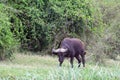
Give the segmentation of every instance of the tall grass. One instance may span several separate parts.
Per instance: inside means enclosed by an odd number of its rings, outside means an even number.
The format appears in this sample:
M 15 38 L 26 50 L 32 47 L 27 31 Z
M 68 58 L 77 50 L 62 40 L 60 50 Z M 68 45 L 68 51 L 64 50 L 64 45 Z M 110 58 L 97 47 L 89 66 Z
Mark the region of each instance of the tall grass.
M 8 75 L 3 77 L 0 77 L 0 80 L 120 80 L 120 69 L 118 68 L 113 68 L 109 69 L 101 67 L 95 66 L 97 67 L 90 66 L 88 67 L 83 69 L 81 68 L 82 69 L 78 68 L 64 68 L 66 67 L 60 68 L 50 68 L 50 70 L 46 71 L 45 72 L 45 68 L 41 69 L 39 68 L 30 70 L 24 69 L 21 70 L 15 69 L 8 70 L 8 74 L 9 73 L 11 72 L 12 73 Z M 0 73 L 2 73 L 1 70 Z M 20 74 L 22 75 L 19 75 Z
M 119 61 L 115 61 L 111 63 L 111 66 L 106 66 L 92 65 L 88 62 L 87 64 L 86 62 L 86 66 L 84 69 L 82 66 L 79 68 L 77 67 L 77 63 L 75 60 L 74 64 L 74 68 L 72 68 L 66 59 L 62 67 L 60 67 L 58 66 L 58 62 L 56 57 L 42 56 L 35 56 L 29 55 L 31 56 L 26 55 L 22 55 L 18 54 L 20 55 L 15 55 L 16 58 L 11 62 L 8 61 L 0 62 L 0 80 L 120 80 L 120 63 Z
M 97 67 L 90 66 L 88 67 L 83 69 L 75 68 L 71 69 L 73 68 L 65 69 L 67 68 L 61 68 L 50 71 L 48 76 L 47 80 L 119 80 L 120 78 L 120 72 L 119 68 L 109 69 L 101 67 L 95 66 Z

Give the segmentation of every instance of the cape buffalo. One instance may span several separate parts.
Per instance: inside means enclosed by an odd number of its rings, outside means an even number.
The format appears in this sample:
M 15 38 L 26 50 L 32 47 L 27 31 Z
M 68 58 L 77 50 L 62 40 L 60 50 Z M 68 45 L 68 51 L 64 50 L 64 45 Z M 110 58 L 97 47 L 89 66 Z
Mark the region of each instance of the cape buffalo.
M 66 38 L 62 40 L 60 44 L 60 48 L 56 49 L 52 49 L 52 53 L 58 55 L 59 59 L 59 66 L 62 66 L 62 64 L 64 60 L 65 57 L 69 57 L 70 59 L 71 67 L 73 67 L 73 63 L 74 57 L 78 60 L 78 65 L 79 63 L 78 67 L 80 67 L 81 60 L 82 57 L 82 63 L 84 68 L 85 66 L 85 56 L 86 52 L 85 51 L 85 47 L 84 43 L 80 40 L 76 38 Z M 80 57 L 81 55 L 81 58 Z

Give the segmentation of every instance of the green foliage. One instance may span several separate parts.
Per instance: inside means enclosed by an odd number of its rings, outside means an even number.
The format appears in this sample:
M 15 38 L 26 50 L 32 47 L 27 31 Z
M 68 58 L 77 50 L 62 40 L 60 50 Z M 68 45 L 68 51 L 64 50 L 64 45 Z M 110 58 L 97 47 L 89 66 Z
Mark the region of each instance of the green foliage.
M 116 3 L 115 1 L 113 7 L 108 7 L 108 9 L 104 12 L 106 17 L 104 19 L 105 23 L 106 21 L 108 25 L 109 26 L 107 30 L 106 31 L 108 34 L 106 38 L 107 44 L 107 50 L 106 51 L 109 56 L 114 59 L 116 59 L 117 55 L 120 55 L 120 35 L 119 37 L 120 33 L 120 13 L 119 15 L 120 9 L 120 2 L 119 4 L 116 0 Z
M 105 0 L 101 1 L 101 0 L 100 1 L 98 0 L 98 1 L 94 3 L 98 4 L 95 6 L 98 7 L 99 10 L 100 11 L 95 13 L 99 16 L 102 16 L 99 18 L 102 23 L 100 23 L 100 26 L 96 27 L 93 28 L 92 31 L 94 35 L 92 36 L 92 40 L 90 41 L 89 39 L 90 43 L 88 51 L 91 51 L 89 52 L 93 53 L 95 61 L 98 62 L 102 62 L 100 63 L 104 62 L 104 59 L 106 56 L 112 58 L 112 59 L 116 59 L 120 52 L 120 36 L 119 38 L 120 31 L 119 33 L 120 29 L 120 18 L 119 20 L 120 14 L 119 15 L 120 9 L 120 3 L 119 3 L 120 1 L 116 0 L 110 0 L 112 1 Z M 101 13 L 101 15 L 99 15 L 97 14 Z
M 43 13 L 44 15 L 43 6 L 44 4 L 42 0 L 32 1 L 34 0 L 21 0 L 19 1 L 9 1 L 9 5 L 10 5 L 14 6 L 12 7 L 18 10 L 20 12 L 16 13 L 17 17 L 22 24 L 22 26 L 21 24 L 23 30 L 22 35 L 23 36 L 19 37 L 21 39 L 20 43 L 21 41 L 21 47 L 24 49 L 35 51 L 39 51 L 40 49 L 40 52 L 43 48 L 44 47 L 49 44 L 47 43 L 50 41 L 49 38 L 50 34 L 49 33 L 50 28 L 49 27 L 46 23 L 45 25 L 45 21 L 43 19 Z M 19 22 L 18 24 L 20 24 Z M 16 25 L 15 23 L 14 25 Z
M 8 10 L 7 9 L 4 4 L 0 4 L 0 13 L 1 11 L 0 16 L 0 59 L 2 60 L 6 57 L 11 57 L 12 53 L 11 49 L 12 49 L 15 44 L 15 42 L 16 42 L 14 37 L 12 36 L 14 36 L 12 32 L 11 31 L 11 24 L 9 20 L 10 20 L 9 16 L 7 15 L 7 11 L 4 10 Z
M 75 33 L 79 35 L 80 34 L 85 30 L 83 29 L 88 29 L 92 27 L 93 17 L 92 12 L 91 8 L 92 10 L 92 5 L 89 4 L 91 3 L 86 0 L 85 1 L 81 0 L 68 0 L 70 1 L 66 0 L 62 1 L 56 0 L 57 1 L 51 0 L 50 1 L 50 9 L 52 12 L 51 11 L 50 18 L 51 16 L 54 17 L 52 21 L 54 20 L 55 23 L 55 21 L 58 22 L 58 21 L 60 22 L 55 25 L 60 26 L 64 28 L 65 27 L 67 27 L 67 29 L 69 32 L 70 33 Z M 54 16 L 51 15 L 55 14 L 54 15 Z
M 13 9 L 10 9 L 10 13 L 12 10 L 11 21 L 14 35 L 19 39 L 20 39 L 21 45 L 22 48 L 25 49 L 35 51 L 40 51 L 44 49 L 49 46 L 51 42 L 52 44 L 54 40 L 56 40 L 54 36 L 58 35 L 60 35 L 56 37 L 60 40 L 67 35 L 72 35 L 70 36 L 78 35 L 82 35 L 86 30 L 90 31 L 90 28 L 92 28 L 93 21 L 94 16 L 91 14 L 95 12 L 91 9 L 93 8 L 91 4 L 92 3 L 87 0 L 83 1 L 84 0 L 63 0 L 65 1 L 57 0 L 48 0 L 50 1 L 42 0 L 35 0 L 37 1 L 31 0 L 18 0 L 20 1 L 7 0 L 6 2 L 4 1 L 0 1 L 3 3 L 10 6 Z M 60 38 L 57 37 L 62 37 Z M 62 34 L 64 35 L 61 35 Z

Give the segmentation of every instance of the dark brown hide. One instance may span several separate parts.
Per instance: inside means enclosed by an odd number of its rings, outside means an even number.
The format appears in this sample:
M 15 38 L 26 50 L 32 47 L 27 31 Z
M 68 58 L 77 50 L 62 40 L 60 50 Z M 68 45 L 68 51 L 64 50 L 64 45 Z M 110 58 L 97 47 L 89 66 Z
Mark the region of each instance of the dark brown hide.
M 56 50 L 51 51 L 55 54 L 57 54 L 59 58 L 60 66 L 61 66 L 63 62 L 65 57 L 69 57 L 70 59 L 71 66 L 73 67 L 73 62 L 74 56 L 78 61 L 78 65 L 79 63 L 78 67 L 80 67 L 80 64 L 82 60 L 83 66 L 84 68 L 85 66 L 85 56 L 86 52 L 85 51 L 85 47 L 84 43 L 80 40 L 76 38 L 66 38 L 62 40 L 60 46 L 61 47 Z

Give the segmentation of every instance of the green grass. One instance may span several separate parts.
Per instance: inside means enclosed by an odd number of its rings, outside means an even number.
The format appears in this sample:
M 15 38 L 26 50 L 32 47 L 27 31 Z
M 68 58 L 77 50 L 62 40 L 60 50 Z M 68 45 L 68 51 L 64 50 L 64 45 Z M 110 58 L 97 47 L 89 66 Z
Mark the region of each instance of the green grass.
M 101 66 L 95 65 L 88 63 L 87 63 L 85 68 L 82 67 L 82 64 L 80 68 L 77 67 L 77 63 L 75 60 L 74 64 L 74 68 L 71 68 L 69 62 L 69 60 L 65 60 L 62 67 L 59 67 L 58 65 L 58 61 L 57 57 L 43 56 L 31 55 L 27 55 L 17 54 L 16 53 L 15 58 L 12 62 L 10 61 L 4 61 L 0 62 L 0 80 L 120 80 L 120 63 L 119 61 L 110 61 L 109 63 L 111 62 L 111 65 L 104 67 L 106 66 Z

